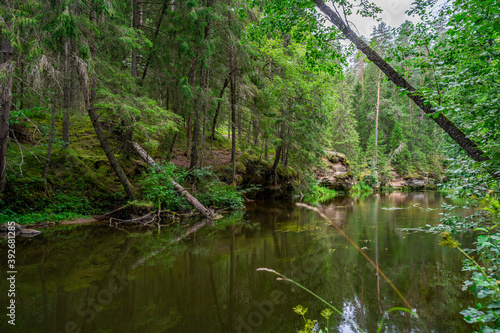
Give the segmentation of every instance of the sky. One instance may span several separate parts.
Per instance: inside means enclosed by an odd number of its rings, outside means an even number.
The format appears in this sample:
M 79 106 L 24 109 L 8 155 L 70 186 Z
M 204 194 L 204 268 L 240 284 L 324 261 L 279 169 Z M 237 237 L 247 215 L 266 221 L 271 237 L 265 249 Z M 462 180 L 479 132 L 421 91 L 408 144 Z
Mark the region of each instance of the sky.
M 405 12 L 410 8 L 412 3 L 415 0 L 370 0 L 382 9 L 382 13 L 378 15 L 390 26 L 394 28 L 400 26 L 404 21 L 409 20 L 415 23 L 418 21 L 417 17 L 408 16 Z M 378 25 L 378 22 L 370 18 L 365 18 L 358 15 L 352 15 L 347 19 L 355 25 L 360 34 L 369 38 L 373 30 L 373 27 Z

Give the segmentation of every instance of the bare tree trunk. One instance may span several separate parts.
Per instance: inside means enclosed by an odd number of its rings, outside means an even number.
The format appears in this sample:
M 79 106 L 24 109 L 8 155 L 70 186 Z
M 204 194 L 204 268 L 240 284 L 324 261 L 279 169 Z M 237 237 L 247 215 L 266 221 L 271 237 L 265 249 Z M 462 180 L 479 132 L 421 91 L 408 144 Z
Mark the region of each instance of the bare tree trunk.
M 12 83 L 14 72 L 14 65 L 9 62 L 12 56 L 13 50 L 10 41 L 2 35 L 0 45 L 0 194 L 4 191 L 6 183 L 6 160 L 9 129 L 9 121 L 11 108 L 12 92 Z
M 138 0 L 132 0 L 132 20 L 131 24 L 132 28 L 137 29 L 138 29 L 139 25 L 139 5 Z M 131 60 L 131 74 L 135 79 L 137 76 L 137 49 L 133 47 L 132 51 Z
M 51 109 L 52 118 L 50 131 L 47 149 L 47 154 L 44 166 L 43 173 L 43 179 L 46 183 L 47 178 L 47 175 L 50 164 L 51 156 L 55 133 L 55 127 L 57 115 L 56 113 L 57 107 L 57 97 L 56 99 L 57 89 L 53 98 Z
M 70 141 L 69 137 L 70 119 L 71 113 L 76 111 L 78 103 L 78 76 L 75 70 L 73 58 L 74 46 L 74 41 L 68 41 L 65 47 L 64 72 L 63 99 L 62 105 L 63 109 L 62 136 L 63 148 L 68 148 Z
M 197 102 L 195 108 L 195 114 L 193 132 L 193 141 L 190 162 L 190 168 L 196 167 L 198 163 L 198 151 L 200 143 L 200 119 L 203 123 L 203 135 L 205 135 L 205 125 L 206 103 L 208 83 L 208 57 L 201 61 L 200 76 L 201 95 L 197 98 Z M 203 40 L 206 41 L 210 38 L 211 28 L 211 20 L 208 18 L 207 25 L 205 28 Z M 209 8 L 211 4 L 211 0 L 207 0 L 207 8 Z M 206 53 L 209 51 L 202 47 L 201 53 Z M 204 148 L 204 138 L 202 138 L 202 151 Z M 203 156 L 202 155 L 200 162 L 201 165 Z
M 162 22 L 166 12 L 166 10 L 169 4 L 170 1 L 172 5 L 172 13 L 174 9 L 173 1 L 169 0 L 165 0 L 162 6 L 160 14 L 156 28 L 155 33 L 154 33 L 152 42 L 154 42 L 156 39 L 159 33 Z M 141 81 L 144 81 L 145 77 L 147 74 L 150 63 L 153 53 L 150 53 L 146 61 L 141 79 Z M 168 105 L 167 108 L 168 110 Z
M 240 140 L 241 143 L 243 141 L 242 124 L 242 112 L 241 108 L 238 108 L 237 116 L 238 126 L 238 137 Z
M 376 109 L 375 130 L 375 167 L 377 166 L 378 162 L 378 128 L 379 120 L 380 100 L 380 95 L 381 75 L 381 71 L 380 68 L 378 72 L 377 89 L 377 96 Z
M 200 167 L 203 167 L 204 159 L 205 146 L 206 138 L 206 118 L 207 114 L 206 106 L 206 102 L 204 102 L 205 105 L 203 109 L 202 118 L 202 128 L 201 143 L 200 162 Z
M 191 116 L 190 114 L 187 118 L 186 123 L 186 140 L 187 142 L 185 155 L 189 155 L 190 150 L 191 146 L 192 130 L 192 125 Z
M 409 103 L 410 119 L 410 130 L 413 130 L 413 118 L 412 120 L 413 113 L 413 109 L 411 101 L 411 99 L 409 99 Z
M 71 81 L 71 76 L 69 68 L 70 64 L 70 49 L 70 43 L 66 41 L 65 49 L 64 68 L 63 81 L 64 79 L 63 94 L 63 101 L 62 105 L 63 111 L 62 134 L 63 147 L 66 148 L 69 146 L 69 135 L 70 113 Z
M 186 139 L 187 143 L 186 148 L 186 153 L 185 151 L 186 156 L 190 155 L 190 151 L 193 133 L 192 118 L 191 114 L 190 113 L 187 117 L 186 123 Z M 189 83 L 192 87 L 195 84 L 196 80 L 196 68 L 198 59 L 198 55 L 192 61 L 191 67 L 189 71 Z M 195 113 L 196 111 L 196 104 L 195 106 Z
M 268 139 L 267 134 L 264 141 L 264 144 L 265 148 L 264 146 L 265 154 L 265 160 L 268 160 L 269 159 L 268 152 Z
M 200 114 L 202 113 L 200 109 L 203 105 L 202 96 L 198 96 L 196 99 L 194 114 L 192 133 L 192 141 L 190 159 L 190 169 L 195 168 L 198 163 L 198 151 L 200 136 Z M 204 60 L 201 63 L 201 69 L 200 80 L 203 81 L 205 75 L 204 64 Z
M 220 93 L 219 98 L 212 123 L 212 132 L 210 138 L 212 141 L 215 140 L 215 134 L 217 119 L 220 111 L 222 99 L 225 90 L 229 82 L 229 78 L 227 77 L 224 82 L 223 88 L 222 88 Z
M 275 157 L 272 169 L 272 174 L 276 173 L 277 167 L 279 163 L 280 160 L 283 147 L 282 144 L 279 144 L 277 147 L 275 155 Z
M 283 151 L 284 146 L 283 137 L 284 139 L 285 125 L 285 119 L 281 123 L 280 130 L 279 128 L 278 136 L 281 140 L 277 147 L 275 155 L 275 158 L 272 169 L 272 175 L 274 175 L 275 174 Z M 282 118 L 284 119 L 285 115 L 284 110 L 282 110 Z
M 102 129 L 101 125 L 99 121 L 99 116 L 94 108 L 94 103 L 96 99 L 96 79 L 94 73 L 91 79 L 92 85 L 90 94 L 91 96 L 87 104 L 87 110 L 96 134 L 105 153 L 115 173 L 119 179 L 129 199 L 135 199 L 134 191 L 128 179 L 119 162 L 113 152 Z
M 254 146 L 258 146 L 258 138 L 259 134 L 258 121 L 258 116 L 256 116 L 254 117 L 253 128 L 253 142 Z
M 363 59 L 361 59 L 361 79 L 362 91 L 362 95 L 361 100 L 364 100 L 365 84 L 364 80 L 365 68 Z
M 231 158 L 232 166 L 232 180 L 235 181 L 236 167 L 236 82 L 235 78 L 234 49 L 234 45 L 230 39 L 230 57 L 229 61 L 230 79 L 230 96 L 231 118 L 232 142 Z M 229 18 L 229 30 L 231 30 L 232 22 L 232 15 L 230 10 L 228 14 Z
M 395 83 L 399 87 L 405 89 L 408 93 L 409 98 L 426 114 L 434 114 L 435 110 L 409 82 L 395 70 L 378 54 L 368 45 L 345 23 L 341 17 L 337 14 L 321 0 L 313 0 L 320 11 L 324 13 L 335 26 L 341 30 L 346 37 L 378 67 L 387 75 L 388 79 Z M 463 148 L 468 155 L 476 161 L 485 161 L 490 159 L 482 150 L 478 148 L 477 144 L 468 138 L 464 132 L 462 131 L 441 112 L 436 118 L 432 118 L 449 136 Z
M 166 161 L 170 161 L 171 158 L 173 154 L 173 151 L 178 134 L 178 132 L 175 132 L 174 136 L 171 143 L 167 156 Z

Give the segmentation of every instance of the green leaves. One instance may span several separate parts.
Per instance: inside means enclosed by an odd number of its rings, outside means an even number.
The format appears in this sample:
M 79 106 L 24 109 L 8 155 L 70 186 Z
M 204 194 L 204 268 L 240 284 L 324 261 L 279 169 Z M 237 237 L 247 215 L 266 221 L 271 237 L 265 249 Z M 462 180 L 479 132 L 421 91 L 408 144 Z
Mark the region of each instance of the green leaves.
M 291 37 L 291 41 L 306 45 L 305 55 L 306 59 L 306 64 L 310 70 L 319 69 L 332 74 L 342 74 L 341 66 L 347 64 L 345 57 L 347 49 L 339 43 L 341 32 L 330 26 L 325 25 L 325 18 L 316 12 L 313 2 L 308 0 L 288 0 L 286 1 L 267 1 L 263 3 L 263 17 L 256 23 L 251 24 L 248 30 L 249 37 L 258 43 L 262 43 L 264 39 L 269 38 L 280 39 L 287 36 Z M 262 4 L 259 2 L 254 2 L 255 5 Z

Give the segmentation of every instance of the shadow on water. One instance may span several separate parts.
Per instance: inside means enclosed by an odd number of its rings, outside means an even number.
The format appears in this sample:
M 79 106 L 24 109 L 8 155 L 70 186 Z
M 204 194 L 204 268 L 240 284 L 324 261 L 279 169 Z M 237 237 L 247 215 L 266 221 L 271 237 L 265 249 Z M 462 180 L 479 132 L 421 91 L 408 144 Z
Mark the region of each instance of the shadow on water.
M 309 308 L 307 318 L 320 320 L 320 327 L 326 325 L 319 314 L 323 307 L 320 302 L 292 284 L 276 280 L 275 276 L 255 271 L 260 267 L 272 268 L 306 286 L 344 312 L 345 318 L 339 316 L 330 318 L 331 330 L 343 332 L 356 332 L 346 317 L 371 333 L 375 331 L 382 314 L 390 308 L 404 305 L 396 294 L 359 253 L 329 224 L 312 211 L 296 207 L 292 201 L 258 201 L 249 203 L 246 212 L 236 212 L 208 225 L 203 221 L 186 226 L 143 232 L 121 232 L 103 225 L 59 227 L 47 230 L 38 238 L 17 240 L 17 311 L 15 327 L 8 325 L 4 315 L 0 321 L 1 332 L 295 332 L 302 328 L 303 320 L 291 309 L 299 304 Z M 446 201 L 438 192 L 406 193 L 377 194 L 364 198 L 338 197 L 320 206 L 320 210 L 345 231 L 384 271 L 416 310 L 429 330 L 437 332 L 467 332 L 471 331 L 458 312 L 472 303 L 472 298 L 460 288 L 465 275 L 461 270 L 461 258 L 458 251 L 438 246 L 438 235 L 402 232 L 400 228 L 417 227 L 439 223 L 440 204 Z M 386 332 L 403 332 L 420 331 L 418 323 L 399 313 L 393 313 L 387 321 Z M 6 258 L 6 242 L 0 243 L 0 258 Z M 1 283 L 0 290 L 2 304 L 7 291 L 6 284 Z M 1 280 L 5 281 L 5 262 L 1 262 Z M 472 240 L 462 239 L 463 244 Z

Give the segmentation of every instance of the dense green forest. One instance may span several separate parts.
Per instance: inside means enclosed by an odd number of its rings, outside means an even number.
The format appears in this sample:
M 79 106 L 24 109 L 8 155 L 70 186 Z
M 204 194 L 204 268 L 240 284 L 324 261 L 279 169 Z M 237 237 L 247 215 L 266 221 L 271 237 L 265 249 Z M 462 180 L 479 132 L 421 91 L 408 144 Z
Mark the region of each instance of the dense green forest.
M 350 171 L 343 176 L 351 183 L 358 181 L 375 188 L 390 187 L 394 179 L 431 179 L 430 188 L 441 181 L 450 162 L 463 156 L 455 142 L 474 147 L 479 142 L 491 159 L 479 166 L 486 175 L 496 168 L 494 105 L 483 100 L 495 86 L 486 84 L 463 95 L 464 83 L 454 83 L 466 72 L 471 81 L 488 77 L 481 71 L 496 72 L 493 64 L 476 70 L 481 63 L 464 63 L 454 56 L 459 46 L 470 51 L 472 46 L 443 38 L 453 30 L 454 19 L 446 28 L 439 18 L 427 18 L 417 25 L 407 22 L 395 30 L 381 22 L 365 44 L 387 60 L 379 59 L 406 77 L 404 85 L 387 80 L 382 70 L 363 53 L 341 42 L 340 31 L 325 27 L 322 19 L 316 21 L 312 3 L 278 4 L 199 2 L 156 3 L 140 2 L 21 2 L 8 3 L 2 7 L 3 118 L 2 137 L 2 202 L 13 214 L 47 210 L 66 212 L 71 205 L 74 212 L 104 209 L 128 198 L 158 199 L 147 175 L 147 167 L 134 150 L 135 142 L 157 161 L 174 168 L 169 162 L 182 168 L 205 170 L 203 178 L 229 196 L 240 196 L 224 183 L 244 188 L 271 185 L 281 187 L 274 195 L 293 195 L 317 192 L 318 175 L 328 162 L 326 158 L 333 152 L 344 154 Z M 451 139 L 435 122 L 445 119 L 444 130 L 459 133 Z M 473 103 L 478 113 L 473 122 L 467 103 Z M 367 6 L 365 16 L 376 16 L 377 8 Z M 479 48 L 473 48 L 474 56 L 485 57 Z M 478 44 L 467 35 L 454 37 Z M 89 205 L 96 200 L 103 206 Z M 76 207 L 70 199 L 79 199 Z M 462 9 L 456 7 L 458 18 Z
M 242 209 L 247 198 L 303 197 L 314 204 L 343 190 L 353 195 L 394 190 L 437 189 L 468 200 L 466 204 L 479 209 L 467 222 L 447 215 L 444 221 L 448 234 L 479 227 L 484 234 L 478 239 L 476 258 L 482 259 L 481 267 L 470 257 L 465 269 L 474 271 L 470 284 L 480 299 L 488 298 L 488 310 L 470 308 L 465 320 L 484 324 L 482 329 L 500 328 L 498 306 L 500 298 L 497 224 L 499 217 L 498 197 L 500 180 L 500 2 L 496 0 L 415 1 L 409 12 L 415 19 L 393 28 L 380 20 L 370 36 L 362 36 L 350 20 L 354 14 L 376 19 L 382 10 L 367 1 L 279 0 L 161 0 L 157 1 L 81 0 L 4 0 L 0 6 L 0 223 L 12 220 L 25 223 L 65 220 L 100 214 L 128 204 L 136 214 L 155 210 L 188 211 L 194 208 L 212 219 L 217 209 Z M 443 244 L 457 246 L 445 233 Z

